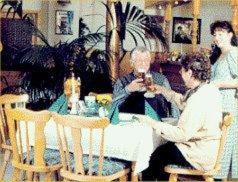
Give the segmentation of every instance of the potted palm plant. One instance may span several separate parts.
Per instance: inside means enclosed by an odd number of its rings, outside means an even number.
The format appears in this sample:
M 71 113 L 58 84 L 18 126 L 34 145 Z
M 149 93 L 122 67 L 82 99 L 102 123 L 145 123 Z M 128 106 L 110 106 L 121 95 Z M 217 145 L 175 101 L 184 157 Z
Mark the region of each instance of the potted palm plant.
M 33 35 L 39 38 L 45 44 L 41 45 L 32 45 L 28 46 L 23 49 L 18 49 L 14 46 L 15 54 L 11 54 L 10 49 L 6 46 L 2 49 L 4 50 L 1 54 L 5 52 L 5 55 L 10 55 L 10 56 L 15 68 L 26 71 L 22 82 L 18 88 L 12 87 L 4 89 L 2 93 L 11 92 L 15 92 L 22 91 L 27 92 L 30 96 L 30 108 L 37 110 L 47 108 L 63 91 L 63 83 L 69 74 L 71 69 L 75 72 L 76 77 L 80 77 L 82 82 L 81 89 L 81 93 L 82 97 L 88 94 L 89 91 L 100 92 L 111 92 L 111 82 L 109 74 L 109 70 L 107 62 L 108 56 L 106 52 L 101 50 L 95 49 L 95 46 L 100 42 L 105 41 L 105 34 L 98 32 L 92 33 L 84 22 L 82 18 L 79 21 L 79 37 L 70 42 L 60 42 L 54 45 L 50 45 L 43 33 L 36 27 L 34 23 L 27 15 L 22 16 L 22 4 L 17 1 L 11 1 L 3 1 L 2 9 L 6 5 L 11 5 L 6 15 L 8 15 L 11 9 L 25 22 L 32 31 Z M 2 64 L 7 63 L 4 67 L 9 67 L 9 60 L 2 59 Z M 102 83 L 105 87 L 100 87 Z
M 31 45 L 19 50 L 17 47 L 14 55 L 10 54 L 15 66 L 22 70 L 27 71 L 24 76 L 23 81 L 20 85 L 20 90 L 23 90 L 30 95 L 31 108 L 36 109 L 43 109 L 48 107 L 63 91 L 63 84 L 64 80 L 69 74 L 70 70 L 74 70 L 76 77 L 81 77 L 81 96 L 87 95 L 89 91 L 98 92 L 111 92 L 112 86 L 108 61 L 111 54 L 116 54 L 106 50 L 99 50 L 94 47 L 100 42 L 105 42 L 105 38 L 108 38 L 110 43 L 111 34 L 115 27 L 105 34 L 105 33 L 98 32 L 92 33 L 81 17 L 79 24 L 79 37 L 70 42 L 60 42 L 54 45 L 50 45 L 47 39 L 34 23 L 27 15 L 23 16 L 22 9 L 22 0 L 4 0 L 3 3 L 2 8 L 6 5 L 10 5 L 7 15 L 12 10 L 23 20 L 24 20 L 31 29 L 33 34 L 41 40 L 45 45 Z M 137 7 L 127 3 L 124 12 L 121 2 L 119 1 L 114 3 L 118 25 L 116 28 L 118 34 L 120 38 L 120 48 L 118 65 L 128 50 L 123 47 L 126 35 L 127 32 L 132 36 L 136 47 L 137 43 L 138 45 L 137 38 L 141 38 L 145 45 L 150 45 L 150 42 L 144 38 L 145 33 L 160 41 L 165 48 L 167 47 L 166 40 L 161 26 L 154 24 L 150 16 L 148 16 L 141 10 Z M 113 13 L 108 6 L 104 4 L 109 14 Z M 12 89 L 7 88 L 5 92 L 8 92 Z M 9 53 L 9 51 L 5 48 L 3 52 L 5 51 Z M 4 59 L 2 59 L 2 64 L 4 64 Z
M 138 46 L 140 39 L 142 43 L 143 41 L 144 46 L 151 48 L 151 43 L 150 39 L 144 38 L 147 36 L 153 39 L 156 43 L 160 43 L 165 50 L 167 50 L 168 46 L 165 35 L 163 29 L 160 24 L 157 24 L 154 16 L 149 16 L 142 10 L 138 7 L 133 5 L 128 1 L 123 8 L 121 1 L 116 1 L 111 4 L 107 4 L 103 3 L 106 9 L 109 16 L 110 21 L 112 22 L 113 26 L 111 26 L 107 33 L 108 40 L 107 43 L 107 47 L 110 47 L 111 41 L 111 37 L 115 31 L 119 38 L 119 43 L 117 43 L 119 47 L 117 52 L 113 52 L 116 56 L 115 60 L 116 60 L 115 64 L 114 64 L 116 68 L 112 69 L 113 70 L 118 71 L 120 62 L 121 62 L 126 54 L 130 50 L 126 50 L 124 47 L 127 35 L 128 34 L 132 39 L 131 44 L 134 44 L 134 46 Z M 116 18 L 112 18 L 114 14 Z

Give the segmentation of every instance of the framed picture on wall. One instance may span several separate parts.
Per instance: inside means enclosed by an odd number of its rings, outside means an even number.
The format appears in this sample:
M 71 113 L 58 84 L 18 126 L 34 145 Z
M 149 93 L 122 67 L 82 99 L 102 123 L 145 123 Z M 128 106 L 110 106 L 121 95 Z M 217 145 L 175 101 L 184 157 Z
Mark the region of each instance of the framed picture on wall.
M 172 42 L 174 43 L 178 43 L 191 44 L 192 42 L 192 28 L 193 18 L 175 17 L 173 19 L 173 25 L 172 38 Z M 197 38 L 197 44 L 200 44 L 201 28 L 201 19 L 198 19 L 198 23 Z
M 74 13 L 73 11 L 57 10 L 56 13 L 56 19 L 55 32 L 56 34 L 67 35 L 73 35 L 72 26 L 73 21 Z

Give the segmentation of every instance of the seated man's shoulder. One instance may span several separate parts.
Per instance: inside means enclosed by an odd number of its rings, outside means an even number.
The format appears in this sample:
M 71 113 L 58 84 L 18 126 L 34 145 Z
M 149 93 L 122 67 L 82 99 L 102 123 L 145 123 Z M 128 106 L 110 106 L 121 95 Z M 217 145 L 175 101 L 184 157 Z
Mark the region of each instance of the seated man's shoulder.
M 155 77 L 161 78 L 164 79 L 166 78 L 165 75 L 162 74 L 162 73 L 151 71 L 151 74 Z
M 123 84 L 130 82 L 131 82 L 132 76 L 133 78 L 133 73 L 129 73 L 129 74 L 124 75 L 120 77 L 116 80 L 115 84 L 120 84 L 125 83 Z
M 156 81 L 154 82 L 160 82 L 158 83 L 163 84 L 165 80 L 166 82 L 167 80 L 166 76 L 158 72 L 151 72 L 152 75 L 154 80 Z

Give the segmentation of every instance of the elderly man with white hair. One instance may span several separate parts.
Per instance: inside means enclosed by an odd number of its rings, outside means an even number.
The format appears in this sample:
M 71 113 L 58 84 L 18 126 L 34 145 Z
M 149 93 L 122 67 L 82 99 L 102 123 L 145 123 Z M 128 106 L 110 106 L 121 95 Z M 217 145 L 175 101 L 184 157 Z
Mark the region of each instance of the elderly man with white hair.
M 118 106 L 120 112 L 126 112 L 140 114 L 144 114 L 144 104 L 145 96 L 144 98 L 145 90 L 145 84 L 141 74 L 145 74 L 150 73 L 152 76 L 154 83 L 165 87 L 171 89 L 170 85 L 166 77 L 158 72 L 154 72 L 150 71 L 151 60 L 151 56 L 149 51 L 144 47 L 135 47 L 131 52 L 131 57 L 130 62 L 134 70 L 130 73 L 117 80 L 114 86 L 113 95 L 113 99 L 112 104 Z M 157 113 L 162 117 L 168 117 L 168 102 L 166 100 L 162 95 L 157 96 L 152 99 L 157 99 Z M 169 112 L 173 117 L 179 117 L 179 111 L 176 107 L 172 105 L 172 109 Z

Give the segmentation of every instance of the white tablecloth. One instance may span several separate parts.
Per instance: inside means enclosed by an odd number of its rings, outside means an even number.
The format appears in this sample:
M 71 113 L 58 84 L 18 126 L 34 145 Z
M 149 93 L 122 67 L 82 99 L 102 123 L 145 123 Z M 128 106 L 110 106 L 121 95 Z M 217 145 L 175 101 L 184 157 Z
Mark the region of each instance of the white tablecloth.
M 130 161 L 136 162 L 135 164 L 134 175 L 142 171 L 148 167 L 150 157 L 153 152 L 162 142 L 162 138 L 156 134 L 156 133 L 152 128 L 141 123 L 135 122 L 121 122 L 117 125 L 109 125 L 105 130 L 105 138 L 104 155 L 106 156 L 113 157 Z M 47 147 L 54 149 L 58 149 L 56 133 L 56 127 L 55 122 L 51 119 L 47 124 L 45 128 L 45 132 Z M 84 153 L 88 153 L 89 143 L 87 139 L 83 139 L 88 136 L 89 132 L 86 129 L 81 132 L 83 137 L 82 142 Z M 93 134 L 93 139 L 96 143 L 93 147 L 93 152 L 96 156 L 98 153 L 98 144 L 101 134 L 97 129 Z M 34 137 L 34 132 L 33 125 L 30 125 L 30 135 Z M 72 151 L 72 141 L 71 136 L 68 144 Z M 66 133 L 70 136 L 70 132 L 66 130 Z M 30 143 L 33 144 L 33 137 Z

